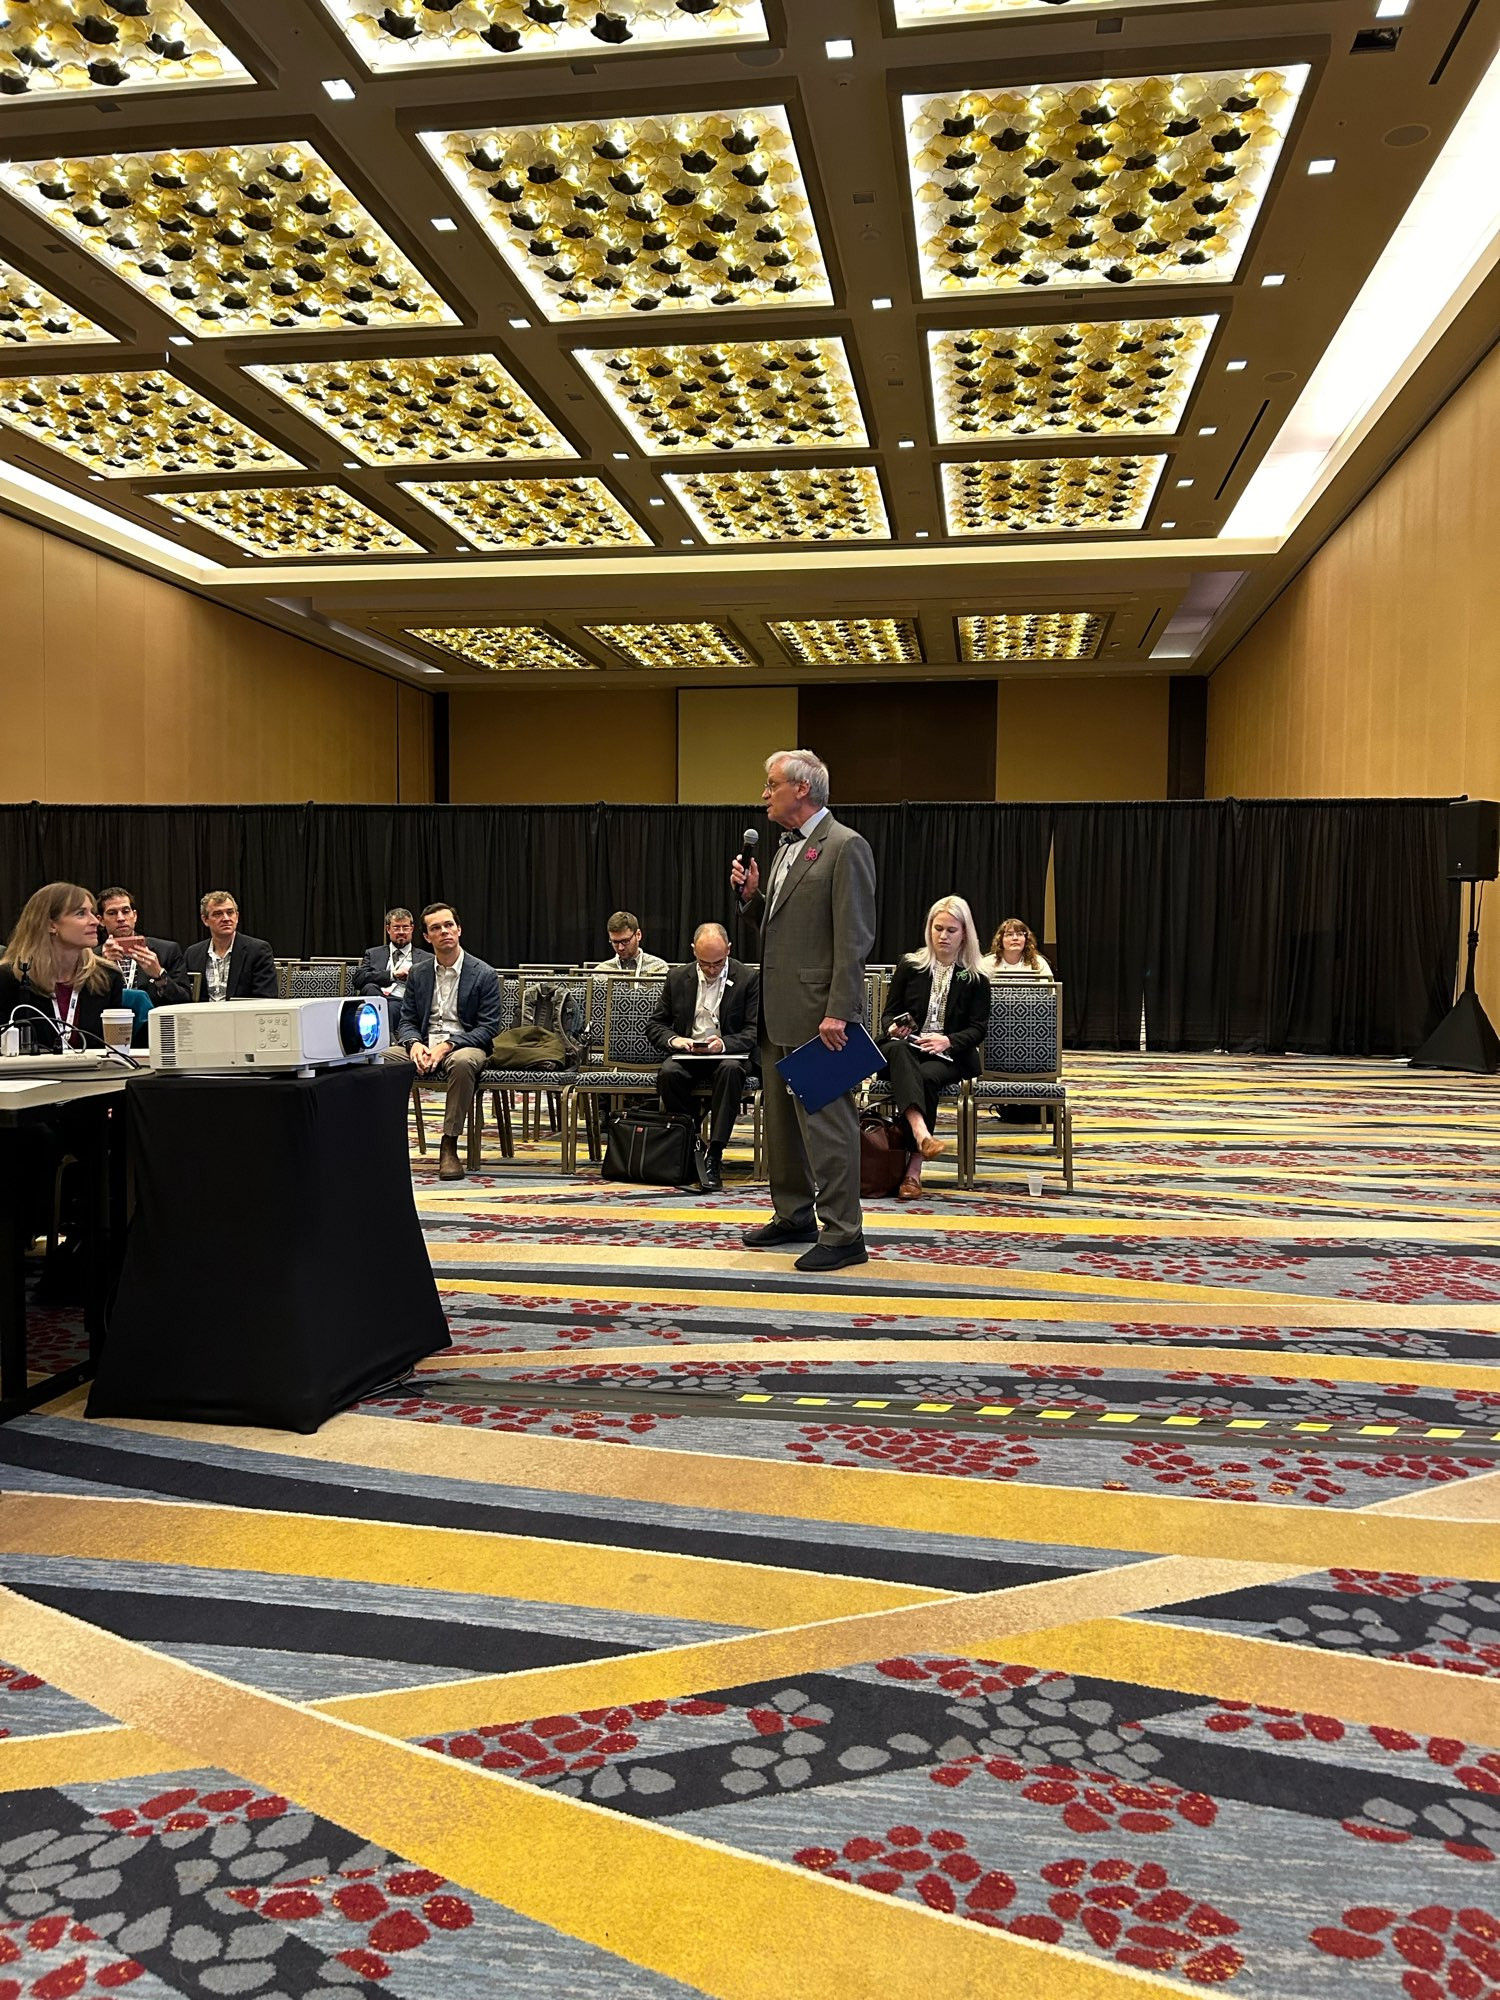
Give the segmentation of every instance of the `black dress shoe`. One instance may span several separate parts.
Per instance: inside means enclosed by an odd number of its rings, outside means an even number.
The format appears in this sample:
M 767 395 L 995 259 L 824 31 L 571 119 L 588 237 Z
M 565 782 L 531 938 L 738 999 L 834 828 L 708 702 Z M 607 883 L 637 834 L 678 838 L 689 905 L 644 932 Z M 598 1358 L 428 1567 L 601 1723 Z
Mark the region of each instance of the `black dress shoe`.
M 794 1268 L 800 1271 L 820 1272 L 837 1270 L 849 1266 L 863 1264 L 868 1261 L 868 1253 L 862 1234 L 846 1243 L 836 1244 L 821 1242 L 795 1260 Z
M 690 1184 L 696 1192 L 722 1192 L 724 1184 L 721 1173 L 717 1166 L 710 1164 L 704 1168 L 700 1178 L 694 1183 Z
M 793 1243 L 816 1243 L 818 1234 L 816 1222 L 811 1220 L 802 1223 L 787 1221 L 775 1216 L 770 1222 L 753 1227 L 743 1232 L 742 1241 L 745 1246 L 753 1249 L 777 1247 Z

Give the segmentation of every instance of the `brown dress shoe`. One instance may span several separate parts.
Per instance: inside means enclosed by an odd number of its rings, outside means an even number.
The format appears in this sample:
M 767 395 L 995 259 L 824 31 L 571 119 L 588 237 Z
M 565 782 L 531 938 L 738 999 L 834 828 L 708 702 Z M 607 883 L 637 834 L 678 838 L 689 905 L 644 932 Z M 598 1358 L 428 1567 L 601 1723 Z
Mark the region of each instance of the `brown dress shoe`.
M 908 1201 L 921 1198 L 923 1194 L 922 1180 L 908 1176 L 901 1181 L 896 1191 L 898 1200 Z
M 465 1179 L 465 1170 L 460 1159 L 457 1140 L 449 1137 L 443 1137 L 440 1143 L 438 1169 L 438 1179 L 445 1181 L 455 1181 Z

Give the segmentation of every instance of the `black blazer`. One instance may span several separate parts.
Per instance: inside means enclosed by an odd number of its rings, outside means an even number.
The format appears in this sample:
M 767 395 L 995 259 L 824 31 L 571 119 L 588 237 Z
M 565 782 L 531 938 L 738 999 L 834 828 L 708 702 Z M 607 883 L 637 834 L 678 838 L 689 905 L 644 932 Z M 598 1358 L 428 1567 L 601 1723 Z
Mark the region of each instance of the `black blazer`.
M 753 1066 L 758 1058 L 759 969 L 731 957 L 728 961 L 726 987 L 721 1000 L 719 1036 L 727 1053 L 749 1055 Z M 666 976 L 656 1009 L 646 1028 L 650 1040 L 666 1055 L 684 1053 L 670 1049 L 671 1037 L 690 1035 L 697 1005 L 698 974 L 696 963 L 672 969 Z
M 991 989 L 989 978 L 956 966 L 949 989 L 943 1033 L 949 1038 L 949 1052 L 955 1076 L 972 1076 L 980 1069 L 990 1013 Z M 903 1012 L 911 1013 L 915 1024 L 912 1033 L 921 1033 L 931 998 L 932 975 L 903 958 L 893 974 L 882 1015 L 881 1034 L 889 1036 L 891 1020 Z
M 351 990 L 357 994 L 378 995 L 390 983 L 390 961 L 391 947 L 388 941 L 367 950 L 352 975 Z M 412 967 L 423 959 L 431 959 L 433 954 L 414 943 L 412 947 Z M 399 992 L 392 997 L 400 998 Z
M 28 982 L 24 990 L 13 966 L 0 966 L 0 1028 L 10 1023 L 13 1007 L 35 1007 L 43 1018 L 40 1022 L 35 1014 L 21 1012 L 16 1021 L 17 1027 L 35 1030 L 34 1046 L 39 1053 L 49 1053 L 61 1046 L 51 996 Z M 81 1030 L 84 1045 L 97 1050 L 102 1044 L 102 1012 L 106 1007 L 120 1007 L 123 984 L 120 973 L 112 966 L 108 966 L 109 986 L 102 989 L 85 988 L 79 993 L 74 1030 Z M 51 1026 L 50 1036 L 43 1022 Z
M 227 999 L 278 998 L 278 982 L 273 952 L 269 942 L 237 932 L 231 948 Z M 184 956 L 185 971 L 201 975 L 199 1001 L 209 1000 L 207 965 L 211 941 L 205 938 L 188 947 Z
M 146 991 L 155 1007 L 189 1002 L 192 995 L 191 980 L 180 945 L 175 940 L 146 936 L 145 941 L 160 961 L 162 969 L 157 979 L 147 979 L 137 973 L 136 988 Z

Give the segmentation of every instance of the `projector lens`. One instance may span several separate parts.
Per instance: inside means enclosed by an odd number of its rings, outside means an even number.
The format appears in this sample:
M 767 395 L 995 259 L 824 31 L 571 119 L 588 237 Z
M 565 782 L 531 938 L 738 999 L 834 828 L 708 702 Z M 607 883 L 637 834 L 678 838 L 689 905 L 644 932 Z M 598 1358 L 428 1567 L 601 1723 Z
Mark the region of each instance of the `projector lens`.
M 370 999 L 348 1000 L 340 1011 L 340 1043 L 346 1053 L 372 1052 L 378 1047 L 381 1028 L 381 1011 Z

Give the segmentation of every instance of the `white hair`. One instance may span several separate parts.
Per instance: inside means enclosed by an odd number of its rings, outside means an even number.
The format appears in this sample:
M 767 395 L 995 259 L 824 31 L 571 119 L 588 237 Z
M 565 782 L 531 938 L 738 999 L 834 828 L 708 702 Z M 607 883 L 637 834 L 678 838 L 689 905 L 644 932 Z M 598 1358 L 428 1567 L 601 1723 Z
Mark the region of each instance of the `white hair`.
M 781 763 L 785 778 L 796 784 L 807 783 L 809 803 L 818 808 L 828 805 L 830 784 L 828 769 L 815 753 L 806 748 L 776 751 L 765 762 L 768 775 L 773 765 Z
M 907 955 L 907 961 L 922 970 L 929 971 L 936 962 L 931 946 L 931 931 L 934 920 L 941 915 L 948 915 L 958 920 L 963 926 L 964 935 L 956 963 L 975 976 L 980 976 L 980 954 L 970 907 L 965 899 L 955 894 L 938 899 L 929 910 L 924 928 L 924 942 L 922 947 Z

